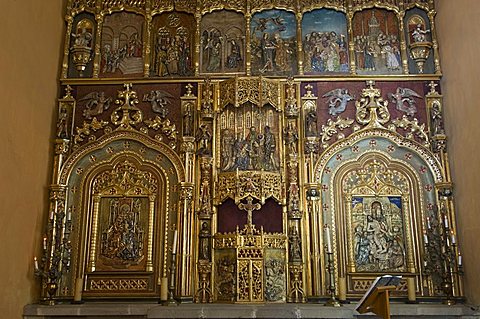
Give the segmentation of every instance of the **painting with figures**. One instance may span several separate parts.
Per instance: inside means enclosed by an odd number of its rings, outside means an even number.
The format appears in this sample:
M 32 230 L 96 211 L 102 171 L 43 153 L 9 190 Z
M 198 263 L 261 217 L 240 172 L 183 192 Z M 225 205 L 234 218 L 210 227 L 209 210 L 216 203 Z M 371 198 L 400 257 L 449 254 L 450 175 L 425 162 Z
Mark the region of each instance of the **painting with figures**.
M 193 59 L 195 32 L 195 20 L 193 16 L 183 13 L 167 13 L 154 17 L 153 22 L 153 33 L 152 38 L 153 42 L 152 49 L 152 75 L 161 77 L 172 76 L 188 76 L 194 73 Z
M 403 225 L 402 202 L 401 197 L 394 196 L 376 197 L 366 197 L 354 196 L 351 203 L 352 207 L 352 229 L 354 250 L 354 259 L 357 271 L 362 272 L 400 272 L 406 270 L 406 249 L 404 229 Z
M 403 70 L 400 46 L 398 22 L 395 13 L 390 11 L 377 9 L 372 9 L 356 13 L 353 20 L 354 29 L 353 38 L 357 73 L 364 75 L 386 75 L 401 74 Z
M 251 28 L 251 46 L 252 74 L 257 75 L 291 75 L 297 73 L 297 62 L 296 54 L 297 50 L 296 33 L 296 19 L 293 13 L 282 10 L 275 9 L 260 12 L 255 14 L 252 19 Z
M 257 170 L 274 171 L 278 170 L 280 164 L 278 138 L 278 118 L 276 112 L 271 107 L 255 108 L 247 106 L 243 109 L 229 107 L 224 110 L 220 116 L 220 126 L 221 136 L 220 140 L 221 148 L 221 171 L 234 171 Z
M 106 77 L 142 76 L 144 70 L 143 49 L 143 29 L 144 17 L 133 13 L 122 12 L 110 15 L 105 18 L 102 31 L 101 49 L 100 77 Z
M 305 74 L 342 73 L 349 73 L 349 56 L 347 32 L 347 22 L 345 14 L 334 10 L 324 9 L 319 9 L 305 14 L 302 21 L 302 34 L 304 54 L 304 58 L 303 62 Z
M 100 218 L 100 229 L 99 238 L 100 242 L 99 257 L 97 261 L 97 270 L 123 269 L 134 270 L 143 270 L 145 262 L 147 233 L 148 227 L 149 205 L 148 198 L 144 197 L 126 197 L 122 198 L 114 197 L 104 197 L 101 199 Z
M 201 71 L 204 73 L 237 73 L 244 72 L 245 66 L 245 20 L 242 14 L 224 10 L 207 14 L 203 17 L 201 27 L 200 49 Z

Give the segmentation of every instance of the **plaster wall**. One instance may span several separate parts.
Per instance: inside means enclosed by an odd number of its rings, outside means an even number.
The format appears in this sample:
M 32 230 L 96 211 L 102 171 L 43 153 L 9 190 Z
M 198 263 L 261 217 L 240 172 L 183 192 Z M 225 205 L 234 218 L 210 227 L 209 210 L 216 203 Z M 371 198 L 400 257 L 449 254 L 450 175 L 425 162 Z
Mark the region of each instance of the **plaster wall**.
M 42 232 L 43 233 L 51 167 L 50 156 L 52 152 L 51 141 L 58 88 L 58 79 L 63 28 L 63 1 L 53 0 L 0 0 L 2 11 L 1 25 L 2 33 L 2 45 L 0 45 L 0 109 L 1 113 L 0 138 L 0 258 L 0 318 L 20 319 L 24 305 L 38 300 L 39 285 L 33 274 L 33 255 L 40 256 Z
M 438 34 L 443 72 L 442 88 L 445 98 L 445 109 L 446 132 L 449 137 L 449 143 L 448 148 L 452 170 L 453 180 L 455 184 L 455 194 L 460 247 L 463 257 L 465 272 L 465 286 L 468 303 L 480 305 L 480 277 L 478 273 L 480 265 L 480 244 L 478 235 L 480 231 L 480 201 L 478 197 L 480 193 L 480 114 L 478 104 L 480 100 L 480 65 L 479 61 L 480 43 L 479 39 L 480 27 L 478 20 L 480 16 L 479 0 L 436 0 Z

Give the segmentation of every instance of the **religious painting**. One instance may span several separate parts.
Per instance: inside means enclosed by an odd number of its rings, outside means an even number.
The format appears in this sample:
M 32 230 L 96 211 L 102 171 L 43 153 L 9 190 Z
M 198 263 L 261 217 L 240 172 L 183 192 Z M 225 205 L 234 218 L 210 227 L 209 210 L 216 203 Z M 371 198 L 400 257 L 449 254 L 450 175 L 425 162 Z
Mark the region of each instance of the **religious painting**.
M 284 302 L 286 299 L 286 278 L 285 251 L 281 249 L 265 249 L 265 287 L 264 292 L 265 296 L 265 301 L 270 302 Z
M 75 18 L 70 39 L 70 51 L 69 74 L 70 77 L 91 77 L 93 68 L 93 63 L 95 39 L 96 26 L 94 22 L 95 20 L 92 14 L 82 13 Z
M 372 197 L 352 196 L 351 211 L 354 252 L 354 259 L 357 272 L 399 272 L 406 271 L 406 244 L 404 230 L 404 223 L 402 209 L 402 198 L 399 196 L 388 196 Z
M 144 68 L 143 51 L 143 31 L 144 17 L 133 13 L 122 12 L 106 16 L 104 22 L 102 30 L 101 49 L 100 77 L 107 77 L 142 76 Z
M 405 36 L 407 40 L 407 50 L 409 53 L 409 69 L 410 73 L 427 73 L 431 74 L 435 72 L 433 53 L 433 46 L 430 27 L 429 18 L 425 11 L 418 8 L 415 8 L 408 11 L 407 12 L 404 19 L 405 29 Z
M 347 22 L 345 14 L 334 10 L 324 9 L 310 11 L 303 16 L 302 25 L 302 32 L 304 55 L 303 65 L 305 74 L 345 73 L 349 72 L 349 54 L 347 32 Z
M 379 75 L 402 74 L 402 61 L 400 47 L 398 22 L 395 13 L 390 11 L 378 9 L 372 9 L 356 13 L 353 20 L 353 27 L 354 45 L 357 73 L 364 75 Z
M 167 76 L 190 76 L 194 74 L 194 65 L 193 58 L 195 34 L 195 28 L 196 24 L 193 15 L 175 12 L 173 13 L 165 13 L 154 17 L 153 22 L 152 43 L 152 60 L 151 64 L 152 68 L 151 72 L 152 76 L 166 77 Z
M 261 108 L 256 107 L 251 104 L 247 103 L 246 107 L 240 108 L 226 107 L 220 116 L 220 127 L 221 171 L 225 172 L 232 171 L 244 171 L 248 170 L 267 171 L 278 171 L 280 166 L 279 149 L 279 120 L 276 112 L 272 107 L 268 106 Z
M 100 271 L 117 270 L 144 270 L 147 251 L 147 237 L 149 210 L 149 201 L 148 197 L 103 197 L 100 202 L 99 231 L 98 237 L 100 244 L 98 252 L 99 256 L 96 265 L 96 269 Z
M 253 15 L 251 25 L 251 50 L 252 74 L 257 75 L 291 75 L 297 73 L 297 59 L 296 54 L 297 50 L 296 33 L 296 20 L 294 14 L 283 10 L 272 9 L 260 12 Z
M 201 73 L 242 73 L 245 69 L 245 20 L 243 15 L 239 13 L 224 10 L 207 14 L 203 17 L 201 25 L 201 37 L 200 41 L 201 55 Z

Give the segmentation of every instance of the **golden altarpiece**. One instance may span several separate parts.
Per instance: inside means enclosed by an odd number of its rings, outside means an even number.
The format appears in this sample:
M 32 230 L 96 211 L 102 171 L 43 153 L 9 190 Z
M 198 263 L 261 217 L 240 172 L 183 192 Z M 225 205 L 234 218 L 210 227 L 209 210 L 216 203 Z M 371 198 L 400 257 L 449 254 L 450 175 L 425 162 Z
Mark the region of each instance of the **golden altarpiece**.
M 444 108 L 439 82 L 441 78 L 433 0 L 104 0 L 69 0 L 67 5 L 65 45 L 60 84 L 64 92 L 59 99 L 48 221 L 43 241 L 44 255 L 35 259 L 35 269 L 43 284 L 42 296 L 45 300 L 144 299 L 205 303 L 312 302 L 332 297 L 343 301 L 363 295 L 377 275 L 401 275 L 403 279 L 393 296 L 410 300 L 443 300 L 449 303 L 462 298 L 462 260 L 457 242 L 454 206 L 442 114 Z

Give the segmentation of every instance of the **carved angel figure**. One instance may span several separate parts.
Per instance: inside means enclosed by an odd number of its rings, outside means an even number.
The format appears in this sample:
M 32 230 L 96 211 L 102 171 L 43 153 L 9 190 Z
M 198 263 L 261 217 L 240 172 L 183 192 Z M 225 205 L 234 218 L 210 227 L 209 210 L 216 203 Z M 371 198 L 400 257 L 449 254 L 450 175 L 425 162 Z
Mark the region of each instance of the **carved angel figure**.
M 164 91 L 156 90 L 152 90 L 149 94 L 145 94 L 143 98 L 144 103 L 145 102 L 150 102 L 152 107 L 153 112 L 158 113 L 159 113 L 159 115 L 162 119 L 166 118 L 169 112 L 168 108 L 167 107 L 171 102 L 172 95 Z
M 111 104 L 112 98 L 110 97 L 106 97 L 104 92 L 91 92 L 80 99 L 79 102 L 85 101 L 85 108 L 83 114 L 85 118 L 90 119 L 94 116 L 102 114 L 106 110 L 110 107 L 110 102 Z
M 355 99 L 354 96 L 350 95 L 347 89 L 335 89 L 330 91 L 323 95 L 324 98 L 328 97 L 329 109 L 329 114 L 335 116 L 344 112 L 346 108 L 349 101 L 353 101 Z
M 412 90 L 411 89 L 398 87 L 395 93 L 388 93 L 388 97 L 391 101 L 391 102 L 396 104 L 396 109 L 407 114 L 409 116 L 414 116 L 417 111 L 416 104 L 415 100 L 411 97 L 422 98 L 419 94 Z

